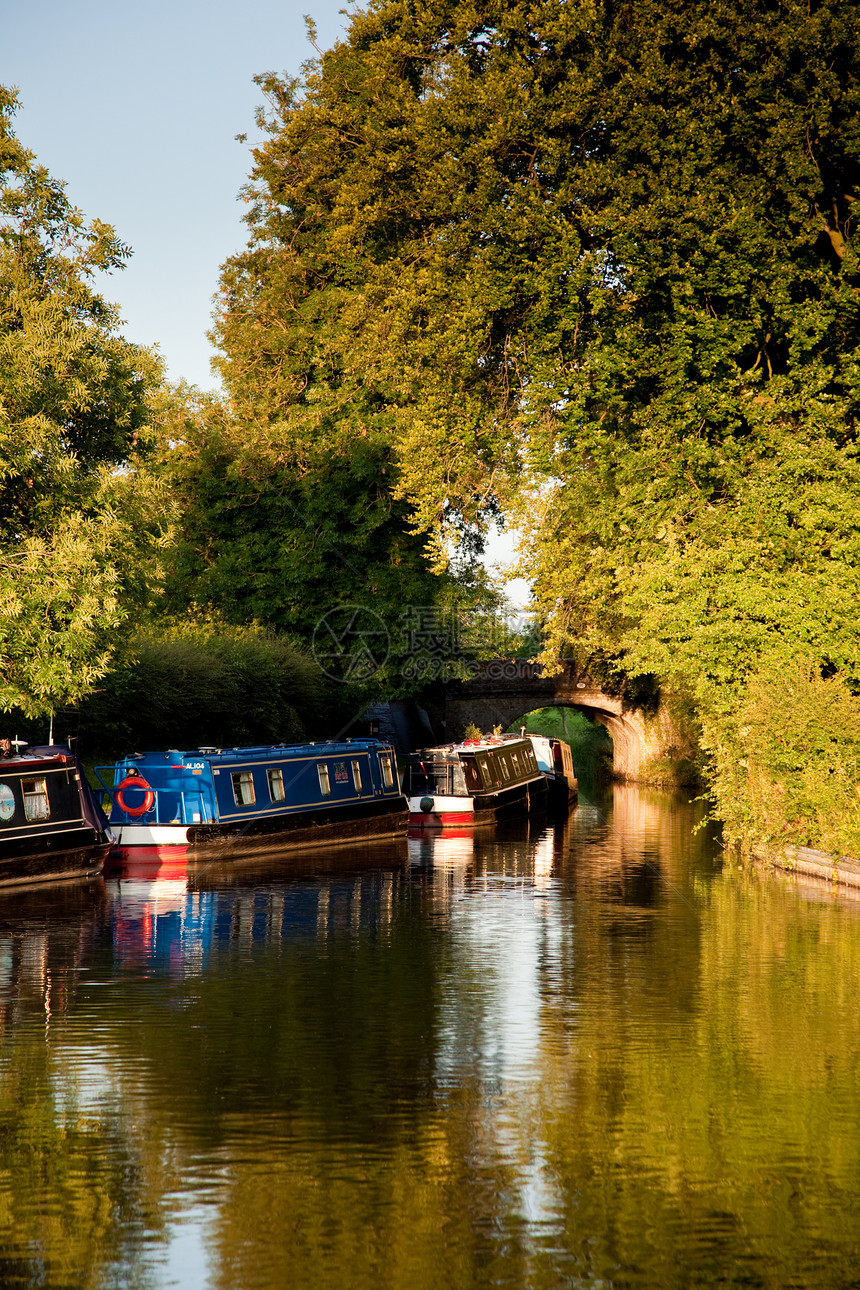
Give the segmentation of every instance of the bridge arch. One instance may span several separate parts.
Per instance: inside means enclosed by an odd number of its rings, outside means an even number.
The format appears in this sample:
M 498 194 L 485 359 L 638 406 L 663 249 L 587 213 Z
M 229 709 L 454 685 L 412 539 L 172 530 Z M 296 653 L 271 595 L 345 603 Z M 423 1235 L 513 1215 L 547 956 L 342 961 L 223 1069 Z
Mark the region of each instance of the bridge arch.
M 606 693 L 575 665 L 567 663 L 557 675 L 545 676 L 540 665 L 521 660 L 490 660 L 473 678 L 450 689 L 445 696 L 444 709 L 445 739 L 461 739 L 468 724 L 473 723 L 485 731 L 499 725 L 506 730 L 518 717 L 542 707 L 568 707 L 580 710 L 592 720 L 606 728 L 613 741 L 613 773 L 618 779 L 634 781 L 640 778 L 647 764 L 661 757 L 678 755 L 677 736 L 666 714 L 659 712 L 653 718 L 636 709 L 626 708 L 620 698 Z

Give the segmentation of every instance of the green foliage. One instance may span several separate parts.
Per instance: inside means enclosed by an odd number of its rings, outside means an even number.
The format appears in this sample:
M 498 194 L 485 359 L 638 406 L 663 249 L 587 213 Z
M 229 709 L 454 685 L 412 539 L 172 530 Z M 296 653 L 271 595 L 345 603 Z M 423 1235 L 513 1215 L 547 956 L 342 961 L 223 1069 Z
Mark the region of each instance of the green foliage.
M 379 679 L 398 688 L 400 619 L 410 606 L 432 607 L 445 598 L 448 580 L 432 574 L 426 535 L 415 532 L 413 507 L 399 494 L 400 467 L 388 399 L 377 382 L 366 380 L 364 359 L 339 315 L 342 281 L 353 276 L 350 251 L 338 243 L 338 215 L 331 210 L 326 222 L 317 218 L 295 170 L 314 170 L 316 150 L 297 123 L 298 137 L 282 138 L 296 101 L 292 87 L 265 76 L 260 80 L 274 104 L 267 148 L 256 152 L 247 219 L 250 232 L 248 249 L 225 263 L 212 336 L 222 354 L 217 363 L 229 395 L 229 410 L 197 407 L 187 422 L 174 463 L 185 516 L 170 601 L 211 606 L 233 623 L 256 621 L 310 638 L 322 617 L 339 604 L 364 606 L 380 616 L 392 640 L 392 663 Z
M 96 220 L 89 227 L 70 204 L 64 190 L 17 140 L 10 126 L 17 99 L 0 86 L 0 709 L 17 706 L 33 716 L 82 697 L 107 667 L 115 634 L 127 616 L 129 599 L 142 595 L 161 523 L 159 491 L 141 463 L 148 436 L 148 398 L 160 375 L 153 356 L 117 336 L 118 312 L 93 289 L 95 274 L 121 268 L 129 252 L 108 226 Z
M 431 0 L 417 8 L 379 0 L 353 18 L 346 38 L 309 67 L 301 84 L 264 77 L 267 131 L 247 193 L 253 244 L 225 270 L 217 331 L 232 392 L 255 417 L 262 369 L 272 427 L 284 416 L 303 446 L 335 425 L 396 445 L 397 487 L 442 548 L 458 518 L 463 532 L 501 504 L 525 535 L 524 565 L 548 631 L 548 656 L 598 657 L 631 679 L 654 675 L 694 703 L 709 748 L 758 666 L 809 657 L 859 685 L 860 504 L 856 430 L 860 408 L 860 274 L 853 236 L 860 158 L 860 14 L 849 5 L 735 0 L 717 10 L 705 0 L 648 0 L 634 7 Z
M 116 658 L 97 690 L 76 709 L 64 715 L 65 725 L 76 725 L 80 751 L 88 758 L 162 748 L 194 749 L 202 745 L 223 746 L 298 741 L 312 735 L 331 734 L 324 726 L 338 714 L 317 663 L 293 642 L 255 630 L 190 630 L 165 636 L 140 635 Z
M 168 444 L 162 454 L 162 469 L 181 512 L 166 590 L 167 609 L 181 613 L 190 605 L 201 606 L 233 624 L 263 623 L 276 630 L 311 637 L 318 620 L 337 603 L 368 605 L 393 625 L 405 605 L 433 605 L 439 582 L 428 573 L 422 540 L 408 533 L 404 505 L 393 501 L 387 480 L 392 450 L 381 441 L 365 438 L 321 445 L 298 458 L 287 440 L 276 454 L 261 450 L 248 426 L 215 402 L 188 393 L 176 413 Z
M 731 835 L 750 849 L 788 844 L 813 846 L 838 854 L 860 855 L 860 702 L 839 675 L 824 679 L 809 661 L 789 668 L 775 661 L 753 676 L 738 709 L 711 734 L 709 747 L 716 769 L 714 788 Z

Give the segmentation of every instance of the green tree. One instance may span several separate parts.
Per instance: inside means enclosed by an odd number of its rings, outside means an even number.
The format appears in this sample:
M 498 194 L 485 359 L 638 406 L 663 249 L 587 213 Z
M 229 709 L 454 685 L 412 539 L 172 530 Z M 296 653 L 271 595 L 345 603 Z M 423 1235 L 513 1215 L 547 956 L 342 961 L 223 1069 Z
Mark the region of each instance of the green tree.
M 131 638 L 116 654 L 104 679 L 75 711 L 62 714 L 75 731 L 78 748 L 86 758 L 112 758 L 133 749 L 194 748 L 204 745 L 230 746 L 300 740 L 328 735 L 341 719 L 318 666 L 307 653 L 288 640 L 251 629 L 225 629 L 209 623 L 169 627 L 163 622 L 159 633 L 142 632 Z
M 180 614 L 193 605 L 234 625 L 259 624 L 309 639 L 321 617 L 337 602 L 371 605 L 394 625 L 406 604 L 432 604 L 439 591 L 438 580 L 429 573 L 423 539 L 410 532 L 406 505 L 391 497 L 392 447 L 379 438 L 339 436 L 334 428 L 326 444 L 299 453 L 292 441 L 261 446 L 254 428 L 218 401 L 187 390 L 176 408 L 160 463 L 181 512 L 166 590 L 168 610 Z
M 352 66 L 350 47 L 339 46 L 323 59 L 324 75 L 309 64 L 306 87 L 268 75 L 258 78 L 269 104 L 258 116 L 268 141 L 254 153 L 254 169 L 247 189 L 249 244 L 224 265 L 212 336 L 221 352 L 217 364 L 229 395 L 229 417 L 186 446 L 191 493 L 180 561 L 202 603 L 213 603 L 236 622 L 256 618 L 280 629 L 309 633 L 334 601 L 371 603 L 396 638 L 407 607 L 446 605 L 458 597 L 470 606 L 490 606 L 494 597 L 473 567 L 482 536 L 470 521 L 483 511 L 479 502 L 466 513 L 454 495 L 434 494 L 434 517 L 458 551 L 441 575 L 432 544 L 440 535 L 422 516 L 425 494 L 407 489 L 408 470 L 423 468 L 401 451 L 400 417 L 406 407 L 447 408 L 439 426 L 455 426 L 462 412 L 463 388 L 447 376 L 431 399 L 427 376 L 398 368 L 407 353 L 390 323 L 366 316 L 370 292 L 387 292 L 387 282 L 369 281 L 374 263 L 384 269 L 384 243 L 398 238 L 397 219 L 408 220 L 409 195 L 404 193 L 388 232 L 374 233 L 365 248 L 353 215 L 380 176 L 376 149 L 387 124 L 361 147 L 361 165 L 372 164 L 373 174 L 341 173 L 351 123 L 336 88 Z M 436 436 L 421 448 L 421 461 L 438 474 Z M 475 457 L 474 489 L 491 509 L 495 500 L 484 488 L 481 465 Z M 446 355 L 439 353 L 428 373 L 445 372 Z M 370 91 L 360 92 L 361 105 L 373 112 Z M 463 492 L 463 462 L 454 489 Z
M 70 204 L 64 190 L 18 141 L 11 127 L 17 96 L 0 86 L 0 708 L 19 707 L 32 716 L 83 696 L 107 667 L 114 635 L 125 618 L 129 596 L 146 584 L 146 563 L 159 529 L 158 501 L 152 480 L 140 473 L 141 452 L 147 443 L 148 399 L 160 376 L 154 356 L 118 336 L 119 314 L 94 289 L 95 274 L 121 267 L 130 253 L 110 227 L 97 220 L 88 225 Z
M 307 67 L 299 83 L 261 77 L 268 104 L 248 197 L 252 245 L 226 269 L 215 333 L 225 352 L 224 376 L 247 417 L 302 451 L 332 427 L 378 434 L 394 448 L 398 489 L 442 548 L 450 521 L 480 524 L 489 507 L 502 506 L 526 533 L 526 563 L 549 634 L 549 655 L 574 652 L 634 677 L 650 673 L 694 698 L 711 750 L 719 727 L 736 722 L 748 677 L 767 659 L 807 659 L 860 685 L 856 606 L 860 589 L 860 487 L 856 444 L 860 281 L 852 231 L 860 168 L 860 15 L 836 2 L 733 0 L 717 9 L 703 0 L 649 0 L 631 5 L 432 0 L 416 9 L 397 0 L 378 0 L 353 18 L 346 38 Z

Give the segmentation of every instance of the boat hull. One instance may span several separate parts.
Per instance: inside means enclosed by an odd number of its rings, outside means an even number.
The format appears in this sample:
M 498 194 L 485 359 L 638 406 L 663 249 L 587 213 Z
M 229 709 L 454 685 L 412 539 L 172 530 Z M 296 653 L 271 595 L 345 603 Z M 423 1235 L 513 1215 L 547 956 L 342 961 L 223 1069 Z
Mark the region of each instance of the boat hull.
M 509 814 L 525 814 L 545 809 L 547 798 L 547 783 L 542 776 L 535 780 L 510 786 L 494 793 L 481 793 L 473 795 L 427 795 L 409 798 L 409 829 L 435 829 L 462 828 L 467 825 L 476 826 L 491 824 Z
M 578 783 L 576 779 L 571 780 L 561 773 L 544 774 L 547 781 L 548 793 L 547 801 L 549 809 L 554 810 L 565 811 L 578 800 Z
M 109 837 L 97 835 L 96 830 L 77 830 L 73 836 L 59 840 L 53 836 L 40 841 L 5 839 L 0 849 L 0 888 L 28 884 L 54 882 L 95 877 L 100 874 L 112 843 Z
M 210 860 L 331 845 L 335 842 L 359 842 L 405 835 L 408 823 L 408 811 L 405 798 L 366 801 L 245 821 L 183 826 L 135 825 L 118 827 L 114 857 L 128 859 L 143 851 L 162 860 Z
M 5 749 L 0 754 L 0 888 L 91 878 L 100 874 L 113 839 L 105 818 L 71 749 L 64 745 L 43 745 L 10 752 L 10 741 L 4 740 Z

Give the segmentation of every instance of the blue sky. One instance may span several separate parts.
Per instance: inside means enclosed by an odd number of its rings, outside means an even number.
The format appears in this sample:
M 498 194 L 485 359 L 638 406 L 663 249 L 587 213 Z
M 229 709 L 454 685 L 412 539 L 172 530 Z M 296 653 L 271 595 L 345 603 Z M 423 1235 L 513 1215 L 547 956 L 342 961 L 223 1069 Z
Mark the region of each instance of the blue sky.
M 252 76 L 270 70 L 295 74 L 313 51 L 307 40 L 303 13 L 315 19 L 320 47 L 329 47 L 345 29 L 344 0 L 242 0 L 152 0 L 131 4 L 124 0 L 0 0 L 0 83 L 18 88 L 22 107 L 16 118 L 16 134 L 57 179 L 66 180 L 68 197 L 85 215 L 110 222 L 134 253 L 127 269 L 102 281 L 102 294 L 120 304 L 129 340 L 159 347 L 172 380 L 183 378 L 206 389 L 216 385 L 209 366 L 211 350 L 206 336 L 221 263 L 247 240 L 238 193 L 251 167 L 249 148 L 255 137 L 254 108 L 262 101 Z M 234 139 L 243 130 L 250 137 L 244 146 Z

